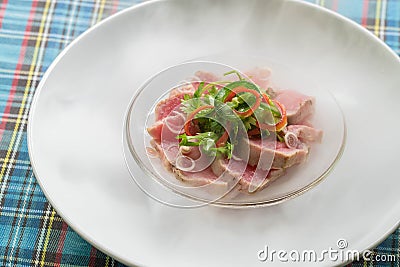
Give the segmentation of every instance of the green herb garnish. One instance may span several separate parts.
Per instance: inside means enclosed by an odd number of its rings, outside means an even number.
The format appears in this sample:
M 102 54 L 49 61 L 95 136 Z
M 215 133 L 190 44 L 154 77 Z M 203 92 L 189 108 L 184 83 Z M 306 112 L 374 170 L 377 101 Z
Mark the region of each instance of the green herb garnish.
M 256 136 L 260 136 L 263 138 L 271 135 L 270 131 L 276 124 L 285 125 L 281 111 L 275 104 L 274 100 L 269 100 L 269 95 L 255 84 L 244 79 L 242 75 L 236 71 L 231 71 L 224 74 L 225 75 L 236 74 L 238 81 L 200 82 L 193 95 L 184 95 L 182 102 L 181 109 L 188 117 L 190 121 L 186 122 L 185 132 L 177 136 L 180 141 L 179 146 L 197 146 L 203 151 L 211 155 L 223 155 L 229 158 L 232 157 L 232 152 L 235 145 L 238 141 L 237 138 L 241 126 L 246 132 L 255 131 Z M 283 142 L 284 141 L 280 134 L 276 132 L 276 137 L 278 141 Z M 193 125 L 195 125 L 196 133 L 188 132 Z M 188 122 L 192 126 L 187 126 Z

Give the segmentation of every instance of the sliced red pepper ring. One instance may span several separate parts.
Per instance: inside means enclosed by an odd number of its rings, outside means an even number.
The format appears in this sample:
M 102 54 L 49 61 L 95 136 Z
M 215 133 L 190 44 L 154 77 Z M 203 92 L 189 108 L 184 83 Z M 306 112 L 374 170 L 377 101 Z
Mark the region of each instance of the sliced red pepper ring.
M 189 130 L 191 130 L 191 123 L 193 120 L 196 114 L 197 114 L 201 111 L 207 109 L 214 108 L 214 106 L 210 105 L 204 105 L 194 110 L 188 117 L 184 125 L 184 130 L 187 135 L 193 136 L 197 133 L 193 133 Z
M 206 106 L 202 106 L 194 110 L 188 117 L 185 123 L 184 128 L 186 134 L 192 136 L 193 136 L 197 134 L 197 131 L 193 132 L 191 130 L 192 128 L 196 128 L 196 120 L 192 126 L 192 121 L 193 121 L 196 114 L 203 110 L 208 109 L 214 108 L 214 106 L 210 105 L 204 105 Z M 224 146 L 229 137 L 229 135 L 227 130 L 226 129 L 224 133 L 216 142 L 216 146 L 219 147 Z
M 186 124 L 184 125 L 188 127 L 187 128 L 183 128 L 185 129 L 185 133 L 190 136 L 193 136 L 197 134 L 200 130 L 199 125 L 197 120 L 192 120 L 192 121 L 187 123 L 187 126 Z
M 233 89 L 232 90 L 225 99 L 224 102 L 225 103 L 231 101 L 235 95 L 239 94 L 240 93 L 250 93 L 255 96 L 256 100 L 254 104 L 247 110 L 243 112 L 242 112 L 235 110 L 234 111 L 236 114 L 242 117 L 247 117 L 253 114 L 256 109 L 260 106 L 262 100 L 258 92 L 254 90 L 241 86 L 240 86 Z
M 264 123 L 257 123 L 257 125 L 260 129 L 272 131 L 276 131 L 277 132 L 283 129 L 287 124 L 287 120 L 286 109 L 281 103 L 276 100 L 272 100 L 276 106 L 277 106 L 280 111 L 281 115 L 281 120 L 277 123 L 275 125 L 271 125 Z
M 261 134 L 261 132 L 259 128 L 255 128 L 247 132 L 248 136 L 253 136 Z
M 262 94 L 263 98 L 268 105 L 270 105 L 270 103 L 271 103 L 269 98 L 267 94 L 265 93 Z
M 276 130 L 279 131 L 283 129 L 287 124 L 287 118 L 286 109 L 283 104 L 282 104 L 276 100 L 274 100 L 275 105 L 277 105 L 280 110 L 281 116 L 281 120 L 274 126 L 278 129 Z
M 228 131 L 225 130 L 224 134 L 216 141 L 216 147 L 220 147 L 224 145 L 225 145 L 226 141 L 227 141 L 229 136 Z

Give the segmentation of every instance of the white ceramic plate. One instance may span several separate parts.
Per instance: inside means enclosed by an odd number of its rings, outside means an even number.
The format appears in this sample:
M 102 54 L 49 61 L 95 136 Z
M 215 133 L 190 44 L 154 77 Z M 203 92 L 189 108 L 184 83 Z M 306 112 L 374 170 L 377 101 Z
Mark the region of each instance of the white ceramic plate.
M 132 265 L 161 266 L 261 266 L 267 263 L 258 261 L 257 253 L 267 245 L 270 250 L 314 250 L 318 253 L 330 247 L 337 248 L 337 239 L 345 238 L 349 249 L 362 250 L 376 245 L 395 229 L 400 220 L 399 181 L 397 167 L 397 156 L 400 146 L 398 119 L 400 107 L 397 103 L 400 96 L 400 60 L 388 47 L 361 27 L 338 15 L 312 5 L 294 1 L 271 0 L 267 1 L 188 1 L 153 1 L 128 9 L 94 27 L 72 43 L 54 62 L 41 82 L 34 99 L 30 116 L 28 132 L 29 150 L 36 177 L 50 202 L 71 227 L 92 244 L 121 261 Z M 302 72 L 313 79 L 318 85 L 331 91 L 344 111 L 348 132 L 344 154 L 335 168 L 325 181 L 304 195 L 276 206 L 256 209 L 236 210 L 208 207 L 187 210 L 168 207 L 151 199 L 139 190 L 126 169 L 122 151 L 122 138 L 124 114 L 132 95 L 144 80 L 164 68 L 187 60 L 220 54 L 227 51 L 249 51 Z M 321 266 L 341 264 L 346 258 L 333 262 L 327 257 L 324 262 L 314 263 Z M 273 264 L 280 265 L 280 261 L 275 258 Z M 299 264 L 309 267 L 308 261 Z

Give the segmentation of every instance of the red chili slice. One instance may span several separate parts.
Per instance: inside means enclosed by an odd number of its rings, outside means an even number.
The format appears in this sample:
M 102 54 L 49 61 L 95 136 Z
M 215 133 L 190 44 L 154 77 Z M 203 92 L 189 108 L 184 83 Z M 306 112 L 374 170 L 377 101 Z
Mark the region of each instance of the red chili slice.
M 279 109 L 281 114 L 281 120 L 277 123 L 275 125 L 271 125 L 264 123 L 257 124 L 257 126 L 261 129 L 272 131 L 277 131 L 277 132 L 283 129 L 287 124 L 287 120 L 286 109 L 281 103 L 276 100 L 272 100 Z
M 225 144 L 228 139 L 229 135 L 227 131 L 225 130 L 224 134 L 216 141 L 216 145 L 217 147 L 221 147 L 221 146 L 225 145 Z
M 202 106 L 194 110 L 188 117 L 185 123 L 184 128 L 186 134 L 192 136 L 194 136 L 197 132 L 197 131 L 193 133 L 190 129 L 194 127 L 194 125 L 192 125 L 192 121 L 193 121 L 195 115 L 201 111 L 206 109 L 213 108 L 215 107 L 211 105 L 204 105 L 206 106 Z
M 270 105 L 270 100 L 267 94 L 264 93 L 262 94 L 263 98 L 268 105 Z
M 234 110 L 234 112 L 238 115 L 242 117 L 247 117 L 253 114 L 256 109 L 260 106 L 261 102 L 261 98 L 258 92 L 254 90 L 246 88 L 242 86 L 241 86 L 234 88 L 228 95 L 224 101 L 225 103 L 232 100 L 234 96 L 240 93 L 249 93 L 253 94 L 256 98 L 256 100 L 254 104 L 247 110 L 243 112 L 241 112 Z

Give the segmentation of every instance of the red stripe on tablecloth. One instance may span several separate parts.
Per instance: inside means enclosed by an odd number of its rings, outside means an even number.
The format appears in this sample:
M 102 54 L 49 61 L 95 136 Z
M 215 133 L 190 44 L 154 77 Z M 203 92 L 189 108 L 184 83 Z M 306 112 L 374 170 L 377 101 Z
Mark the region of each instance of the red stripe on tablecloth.
M 332 7 L 333 10 L 336 11 L 338 10 L 338 0 L 333 0 Z
M 116 13 L 119 1 L 118 0 L 116 0 L 114 1 L 113 2 L 111 13 L 113 14 Z
M 4 14 L 6 9 L 7 3 L 8 5 L 8 0 L 3 0 L 3 1 L 0 7 L 0 29 L 2 26 L 2 22 L 4 18 Z
M 35 0 L 32 4 L 27 23 L 24 36 L 22 43 L 19 57 L 18 62 L 16 66 L 15 73 L 18 73 L 22 69 L 23 63 L 24 58 L 27 50 L 29 35 L 29 33 L 31 30 L 36 9 L 39 0 Z M 3 114 L 0 125 L 0 141 L 2 138 L 3 134 L 6 127 L 6 123 L 9 115 L 16 90 L 18 82 L 18 76 L 14 76 L 9 94 Z
M 368 0 L 364 0 L 363 5 L 362 18 L 361 22 L 362 26 L 367 26 L 368 12 L 369 5 L 369 1 Z
M 91 266 L 95 266 L 96 262 L 96 258 L 97 250 L 96 248 L 92 246 L 90 253 L 90 260 L 88 265 L 89 267 Z
M 59 266 L 61 265 L 62 255 L 64 244 L 67 232 L 68 226 L 65 222 L 63 222 L 58 244 L 56 253 L 55 266 Z

